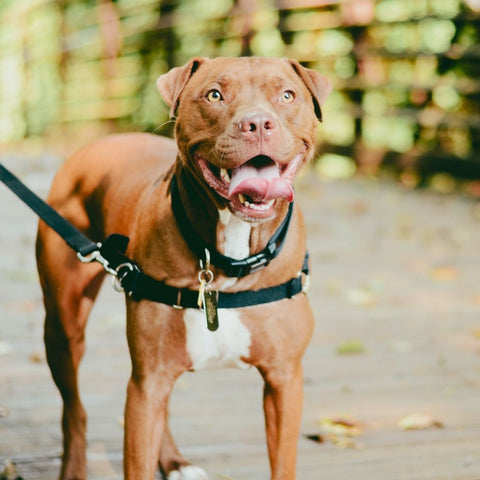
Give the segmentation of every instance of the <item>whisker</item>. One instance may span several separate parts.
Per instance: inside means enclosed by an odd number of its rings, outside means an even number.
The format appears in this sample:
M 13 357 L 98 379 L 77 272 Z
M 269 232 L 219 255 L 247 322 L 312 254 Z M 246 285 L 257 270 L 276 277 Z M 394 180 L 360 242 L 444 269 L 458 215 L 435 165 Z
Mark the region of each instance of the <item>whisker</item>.
M 175 123 L 175 119 L 170 119 L 165 122 L 157 126 L 153 131 L 153 133 L 157 134 L 161 132 L 161 128 L 162 129 L 169 124 L 173 124 Z

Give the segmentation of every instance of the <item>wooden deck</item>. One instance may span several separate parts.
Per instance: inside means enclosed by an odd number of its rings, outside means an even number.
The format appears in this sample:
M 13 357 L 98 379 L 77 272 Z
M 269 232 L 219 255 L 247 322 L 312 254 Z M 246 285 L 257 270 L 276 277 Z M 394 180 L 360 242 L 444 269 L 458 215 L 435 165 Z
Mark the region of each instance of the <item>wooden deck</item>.
M 307 219 L 314 274 L 311 298 L 316 314 L 316 332 L 305 359 L 305 405 L 297 475 L 298 480 L 480 480 L 480 209 L 466 198 L 405 190 L 394 184 L 354 180 L 344 183 L 323 183 L 311 175 L 299 180 L 297 191 Z M 33 257 L 36 217 L 0 185 L 0 313 L 0 463 L 14 462 L 21 477 L 30 480 L 51 480 L 57 477 L 61 456 L 60 400 L 45 363 L 42 341 L 43 310 Z M 265 480 L 269 478 L 261 406 L 261 381 L 256 371 L 219 370 L 184 375 L 178 382 L 171 404 L 172 428 L 185 455 L 209 472 L 212 480 Z M 89 415 L 89 479 L 121 479 L 122 416 L 129 365 L 124 330 L 123 299 L 106 284 L 87 329 L 87 351 L 81 370 L 82 395 Z M 56 162 L 35 163 L 9 158 L 5 163 L 44 196 Z M 352 419 L 361 434 L 353 439 L 331 438 L 319 423 L 322 417 Z M 411 413 L 424 413 L 443 426 L 411 431 L 400 429 L 398 421 Z M 325 442 L 316 444 L 304 435 L 321 434 Z

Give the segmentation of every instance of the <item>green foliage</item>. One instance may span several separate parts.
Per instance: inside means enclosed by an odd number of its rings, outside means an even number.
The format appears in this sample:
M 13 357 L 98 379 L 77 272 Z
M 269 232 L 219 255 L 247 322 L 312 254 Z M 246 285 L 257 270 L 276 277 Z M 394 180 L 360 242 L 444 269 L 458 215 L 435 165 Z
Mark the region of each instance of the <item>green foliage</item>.
M 327 75 L 334 84 L 334 91 L 324 108 L 325 123 L 318 129 L 323 152 L 331 153 L 319 168 L 338 175 L 363 169 L 351 169 L 345 158 L 354 158 L 361 164 L 363 150 L 381 152 L 402 169 L 403 156 L 408 155 L 409 178 L 420 177 L 435 169 L 456 174 L 456 165 L 476 164 L 475 153 L 479 147 L 479 55 L 480 15 L 460 0 L 374 0 L 357 4 L 342 2 L 306 7 L 294 5 L 278 11 L 271 0 L 258 0 L 250 10 L 241 10 L 244 3 L 233 0 L 122 0 L 98 2 L 93 0 L 2 0 L 0 8 L 0 142 L 13 142 L 67 126 L 106 122 L 119 128 L 132 128 L 163 132 L 169 131 L 168 112 L 155 89 L 155 79 L 169 68 L 183 63 L 193 56 L 230 56 L 247 55 L 290 56 Z M 438 154 L 452 163 L 427 162 L 428 166 L 422 166 L 423 159 Z M 473 166 L 467 176 L 480 176 Z

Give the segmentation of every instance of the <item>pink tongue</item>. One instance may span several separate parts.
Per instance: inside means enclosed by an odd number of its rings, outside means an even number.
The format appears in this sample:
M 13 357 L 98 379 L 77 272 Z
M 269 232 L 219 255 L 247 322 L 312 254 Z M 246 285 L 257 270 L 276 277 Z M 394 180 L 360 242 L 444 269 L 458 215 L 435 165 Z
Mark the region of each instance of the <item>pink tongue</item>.
M 277 165 L 269 165 L 257 168 L 251 165 L 246 164 L 236 169 L 232 172 L 228 195 L 230 199 L 235 195 L 241 194 L 249 197 L 252 201 L 256 202 L 267 201 L 278 198 L 284 198 L 291 203 L 294 197 L 293 189 L 290 183 L 280 177 Z

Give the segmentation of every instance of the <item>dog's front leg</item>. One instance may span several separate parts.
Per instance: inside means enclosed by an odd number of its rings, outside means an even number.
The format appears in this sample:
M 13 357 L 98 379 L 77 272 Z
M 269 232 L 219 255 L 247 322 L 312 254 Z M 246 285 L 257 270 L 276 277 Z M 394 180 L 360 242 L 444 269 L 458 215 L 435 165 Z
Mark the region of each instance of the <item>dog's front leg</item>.
M 261 372 L 265 380 L 264 395 L 264 407 L 267 437 L 272 480 L 295 480 L 297 445 L 301 421 L 303 397 L 303 377 L 301 363 L 289 365 L 284 365 Z
M 175 344 L 180 335 L 172 329 L 181 322 L 170 319 L 170 312 L 165 312 L 166 306 L 152 305 L 147 302 L 132 303 L 127 306 L 127 334 L 132 364 L 132 374 L 128 384 L 125 414 L 124 463 L 125 479 L 130 480 L 153 480 L 157 468 L 162 440 L 166 429 L 168 400 L 174 384 L 179 375 L 185 371 L 182 356 L 178 354 L 179 346 Z
M 125 413 L 124 465 L 125 478 L 130 480 L 137 479 L 143 479 L 148 480 L 153 479 L 156 471 L 162 436 L 165 426 L 165 415 L 164 411 L 169 394 L 164 392 L 164 387 L 150 379 L 141 382 L 133 374 L 128 386 Z

